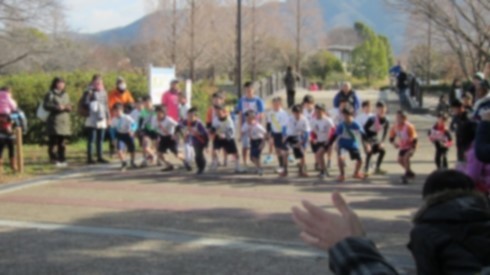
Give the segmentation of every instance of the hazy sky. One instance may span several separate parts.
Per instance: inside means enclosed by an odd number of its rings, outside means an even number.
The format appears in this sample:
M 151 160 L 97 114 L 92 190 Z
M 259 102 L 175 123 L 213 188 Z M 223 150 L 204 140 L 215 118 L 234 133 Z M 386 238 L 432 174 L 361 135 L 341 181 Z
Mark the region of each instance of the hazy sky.
M 144 0 L 63 0 L 67 9 L 67 17 L 69 25 L 76 31 L 83 32 L 96 32 L 117 27 L 124 26 L 140 18 L 146 13 Z
M 125 26 L 144 16 L 147 12 L 148 7 L 146 0 L 62 0 L 67 8 L 67 17 L 69 25 L 75 31 L 87 33 L 100 31 L 117 27 Z M 284 0 L 262 0 L 261 3 L 272 1 L 286 1 Z

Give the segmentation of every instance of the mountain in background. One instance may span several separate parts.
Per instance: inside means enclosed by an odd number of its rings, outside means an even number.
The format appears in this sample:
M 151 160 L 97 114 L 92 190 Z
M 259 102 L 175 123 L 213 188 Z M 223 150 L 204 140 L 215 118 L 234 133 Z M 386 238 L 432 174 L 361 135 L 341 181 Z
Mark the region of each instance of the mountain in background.
M 395 54 L 401 54 L 404 49 L 404 35 L 406 27 L 406 20 L 403 16 L 389 8 L 386 4 L 384 0 L 319 0 L 320 4 L 323 11 L 323 15 L 327 26 L 327 31 L 338 28 L 353 27 L 354 23 L 358 21 L 364 22 L 375 30 L 376 32 L 388 37 L 392 44 Z M 108 30 L 92 34 L 84 34 L 79 36 L 94 42 L 107 45 L 134 43 L 137 41 L 143 41 L 147 39 L 141 36 L 141 29 L 157 15 L 155 14 L 150 14 L 126 26 Z M 336 44 L 335 41 L 328 41 L 332 44 Z

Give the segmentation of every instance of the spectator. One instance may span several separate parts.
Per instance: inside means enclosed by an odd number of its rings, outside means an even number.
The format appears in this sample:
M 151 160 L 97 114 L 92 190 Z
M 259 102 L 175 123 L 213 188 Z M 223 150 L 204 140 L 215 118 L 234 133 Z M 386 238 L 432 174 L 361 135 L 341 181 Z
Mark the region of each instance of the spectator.
M 358 96 L 355 91 L 352 90 L 352 84 L 348 82 L 344 82 L 341 89 L 334 98 L 334 108 L 335 108 L 339 109 L 341 101 L 346 100 L 347 102 L 347 107 L 349 107 L 354 111 L 354 115 L 358 115 L 357 114 L 360 108 L 360 101 Z
M 409 87 L 409 77 L 404 67 L 402 66 L 399 73 L 397 77 L 397 84 L 396 84 L 398 95 L 399 93 L 401 108 L 408 107 L 410 94 Z
M 179 121 L 179 98 L 180 92 L 178 88 L 179 82 L 178 80 L 173 80 L 170 84 L 170 89 L 162 95 L 162 106 L 164 106 L 165 107 L 167 111 L 167 115 L 176 121 Z
M 88 116 L 85 122 L 87 137 L 87 164 L 95 164 L 96 162 L 105 164 L 109 162 L 103 158 L 103 143 L 106 130 L 110 122 L 110 118 L 108 106 L 108 96 L 104 86 L 103 80 L 100 75 L 94 75 L 91 84 L 83 96 L 83 104 L 88 107 Z M 93 148 L 95 144 L 97 160 L 93 161 Z
M 482 112 L 481 116 L 483 121 L 479 122 L 475 142 L 475 147 L 478 150 L 475 150 L 477 159 L 484 163 L 490 163 L 490 139 L 488 138 L 490 135 L 490 110 L 486 111 L 487 112 Z
M 456 100 L 461 100 L 464 92 L 462 83 L 460 78 L 455 78 L 453 81 L 451 88 L 449 92 L 449 102 L 453 102 Z
M 284 83 L 286 88 L 288 108 L 292 108 L 295 104 L 296 87 L 297 83 L 301 80 L 300 76 L 295 72 L 294 72 L 292 67 L 290 65 L 287 69 L 286 75 L 284 79 Z
M 445 113 L 445 114 L 449 113 L 450 107 L 450 105 L 448 101 L 448 96 L 445 94 L 444 94 L 439 97 L 439 101 L 437 106 L 436 109 L 436 113 L 440 114 L 441 113 Z
M 490 228 L 490 207 L 486 198 L 480 193 L 475 192 L 475 184 L 468 176 L 456 171 L 437 171 L 429 176 L 424 185 L 423 192 L 424 204 L 416 215 L 414 221 L 414 227 L 410 235 L 410 242 L 409 247 L 416 262 L 418 274 L 479 274 L 485 266 L 490 265 L 490 239 L 488 235 Z M 340 194 L 334 193 L 332 197 L 333 203 L 339 214 L 327 211 L 307 201 L 303 201 L 304 210 L 297 207 L 292 208 L 294 222 L 300 227 L 301 232 L 300 237 L 307 243 L 320 249 L 329 251 L 330 269 L 336 274 L 398 274 L 395 268 L 388 263 L 379 252 L 374 243 L 367 239 L 361 223 L 357 215 L 348 205 Z
M 116 85 L 115 89 L 110 92 L 108 99 L 109 106 L 109 110 L 113 111 L 115 104 L 120 104 L 124 107 L 132 107 L 131 104 L 133 104 L 134 100 L 132 96 L 130 91 L 128 90 L 127 85 L 123 77 L 119 76 L 116 81 Z M 115 143 L 116 139 L 115 134 L 118 132 L 110 127 L 109 132 L 109 141 L 110 155 L 113 156 L 116 145 Z M 113 113 L 115 112 L 110 112 Z
M 14 124 L 12 121 L 11 116 L 12 113 L 17 110 L 17 104 L 12 97 L 10 87 L 2 87 L 0 90 L 0 173 L 2 173 L 3 167 L 3 152 L 6 147 L 7 149 L 11 168 L 13 172 L 16 172 L 17 170 L 15 159 L 14 144 L 14 134 L 13 130 Z
M 480 83 L 480 84 L 477 91 L 477 99 L 475 103 L 474 108 L 473 118 L 477 120 L 481 119 L 481 113 L 489 109 L 490 109 L 490 85 L 488 81 L 484 80 Z
M 72 133 L 71 128 L 71 119 L 70 114 L 73 108 L 68 94 L 65 90 L 66 85 L 64 79 L 57 77 L 53 79 L 49 92 L 46 95 L 43 102 L 45 110 L 50 113 L 46 122 L 47 134 L 49 138 L 48 145 L 48 153 L 50 161 L 58 167 L 67 167 L 66 158 L 66 146 L 67 140 Z
M 481 83 L 484 79 L 485 78 L 483 73 L 481 72 L 479 72 L 475 74 L 472 79 L 472 84 L 468 91 L 472 96 L 475 101 L 477 97 L 477 92 Z
M 468 92 L 467 92 L 463 95 L 462 100 L 463 104 L 468 113 L 468 114 L 472 114 L 474 112 L 473 105 L 474 100 L 472 94 Z
M 457 155 L 458 167 L 463 167 L 466 162 L 465 154 L 470 147 L 473 142 L 475 136 L 476 124 L 469 118 L 469 113 L 466 109 L 465 105 L 459 100 L 456 100 L 451 104 L 453 117 L 450 127 L 451 131 L 455 132 L 456 142 Z

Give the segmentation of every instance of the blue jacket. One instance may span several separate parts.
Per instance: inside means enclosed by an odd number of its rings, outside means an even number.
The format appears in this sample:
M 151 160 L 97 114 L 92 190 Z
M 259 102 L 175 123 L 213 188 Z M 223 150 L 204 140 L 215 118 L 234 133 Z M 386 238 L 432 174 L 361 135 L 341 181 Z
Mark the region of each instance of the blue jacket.
M 340 90 L 334 98 L 334 106 L 335 108 L 339 108 L 340 106 L 340 101 L 343 99 L 347 100 L 348 104 L 353 108 L 356 113 L 360 108 L 360 101 L 355 91 L 351 91 L 346 94 Z

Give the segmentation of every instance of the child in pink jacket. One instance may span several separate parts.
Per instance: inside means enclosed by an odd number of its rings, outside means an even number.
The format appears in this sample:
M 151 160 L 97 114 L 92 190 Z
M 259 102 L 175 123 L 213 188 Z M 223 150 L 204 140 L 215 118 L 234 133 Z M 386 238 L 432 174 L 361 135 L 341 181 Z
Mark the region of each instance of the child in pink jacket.
M 1 89 L 0 87 L 0 115 L 9 115 L 17 109 L 17 103 L 12 99 L 11 95 L 10 88 L 6 87 L 2 87 Z

